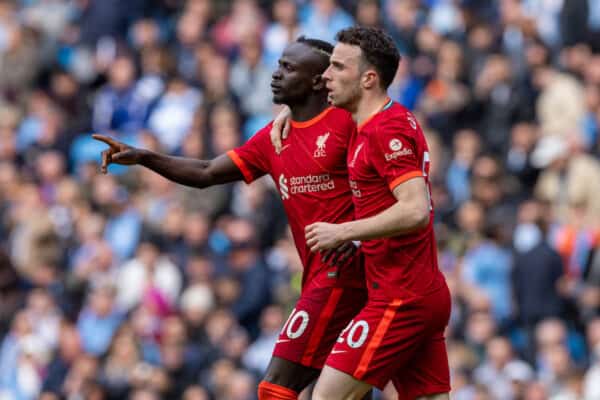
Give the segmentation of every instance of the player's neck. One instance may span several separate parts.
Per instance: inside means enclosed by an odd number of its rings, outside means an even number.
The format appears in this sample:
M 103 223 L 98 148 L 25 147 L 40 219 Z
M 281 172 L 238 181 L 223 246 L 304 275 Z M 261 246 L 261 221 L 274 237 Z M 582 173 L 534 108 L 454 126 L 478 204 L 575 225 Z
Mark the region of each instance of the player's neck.
M 329 106 L 326 100 L 326 96 L 309 96 L 304 103 L 300 104 L 290 105 L 291 115 L 292 120 L 298 122 L 302 122 L 307 121 L 317 116 L 322 112 L 329 107 Z
M 364 93 L 357 106 L 356 110 L 353 114 L 353 118 L 359 127 L 384 108 L 390 99 L 386 91 L 377 91 L 372 93 L 370 92 Z

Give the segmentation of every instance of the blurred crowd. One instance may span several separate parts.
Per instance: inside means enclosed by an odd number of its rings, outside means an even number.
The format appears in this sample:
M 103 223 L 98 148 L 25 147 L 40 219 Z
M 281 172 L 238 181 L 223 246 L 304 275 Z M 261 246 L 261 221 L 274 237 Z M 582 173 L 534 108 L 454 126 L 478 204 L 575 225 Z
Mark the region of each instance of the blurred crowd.
M 92 132 L 108 134 L 137 146 L 187 157 L 211 158 L 243 143 L 278 111 L 271 103 L 270 76 L 285 45 L 302 34 L 331 41 L 339 29 L 356 24 L 385 27 L 404 55 L 389 96 L 412 109 L 424 128 L 430 148 L 439 260 L 453 293 L 453 310 L 447 337 L 454 400 L 596 400 L 600 392 L 600 0 L 0 0 L 0 400 L 109 399 L 252 400 L 279 332 L 298 295 L 302 271 L 274 185 L 267 177 L 249 186 L 242 183 L 199 190 L 178 186 L 143 168 L 111 166 L 108 175 L 99 174 L 99 153 L 106 146 L 89 138 Z M 388 393 L 375 392 L 375 398 L 394 398 Z

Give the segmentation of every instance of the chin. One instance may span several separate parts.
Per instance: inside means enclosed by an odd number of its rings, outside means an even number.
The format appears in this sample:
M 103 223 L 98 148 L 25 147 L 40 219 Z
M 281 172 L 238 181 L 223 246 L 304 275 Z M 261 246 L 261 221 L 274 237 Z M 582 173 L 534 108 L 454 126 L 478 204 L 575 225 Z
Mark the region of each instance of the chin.
M 344 108 L 347 106 L 347 102 L 345 102 L 338 98 L 334 98 L 330 99 L 330 104 L 335 107 L 340 108 Z

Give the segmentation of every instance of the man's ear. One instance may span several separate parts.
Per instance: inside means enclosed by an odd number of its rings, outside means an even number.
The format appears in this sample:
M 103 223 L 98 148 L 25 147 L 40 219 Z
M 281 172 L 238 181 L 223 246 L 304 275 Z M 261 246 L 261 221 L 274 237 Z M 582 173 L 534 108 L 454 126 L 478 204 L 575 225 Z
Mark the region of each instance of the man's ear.
M 370 69 L 368 69 L 363 73 L 361 78 L 362 86 L 367 89 L 370 89 L 374 87 L 379 84 L 379 78 L 377 74 L 374 70 Z
M 320 91 L 324 89 L 326 84 L 324 78 L 323 80 L 322 75 L 315 75 L 313 78 L 313 90 L 316 91 Z

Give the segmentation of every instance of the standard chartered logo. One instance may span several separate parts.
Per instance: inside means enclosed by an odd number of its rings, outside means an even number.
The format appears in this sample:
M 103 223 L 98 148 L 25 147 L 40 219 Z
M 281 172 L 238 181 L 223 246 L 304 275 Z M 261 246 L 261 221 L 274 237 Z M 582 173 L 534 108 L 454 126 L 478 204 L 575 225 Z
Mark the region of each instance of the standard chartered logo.
M 283 174 L 281 174 L 279 178 L 279 186 L 282 199 L 285 200 L 289 199 L 289 190 L 287 184 L 287 180 Z
M 332 190 L 335 188 L 335 183 L 329 174 L 298 176 L 289 177 L 289 181 L 282 173 L 278 179 L 281 196 L 283 200 L 289 199 L 291 194 L 307 193 L 311 193 L 323 191 Z

